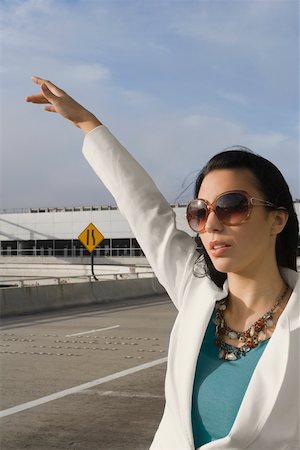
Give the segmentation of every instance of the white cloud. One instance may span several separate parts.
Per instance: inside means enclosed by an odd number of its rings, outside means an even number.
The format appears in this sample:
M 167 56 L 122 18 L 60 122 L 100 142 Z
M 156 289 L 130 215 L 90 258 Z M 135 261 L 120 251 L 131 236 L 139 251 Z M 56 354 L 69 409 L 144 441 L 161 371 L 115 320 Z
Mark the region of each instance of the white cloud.
M 257 0 L 240 2 L 236 0 L 230 0 L 224 1 L 222 7 L 218 0 L 212 2 L 194 3 L 191 8 L 183 8 L 172 23 L 173 29 L 179 34 L 195 39 L 200 39 L 207 43 L 211 42 L 218 45 L 223 49 L 226 47 L 242 48 L 246 51 L 252 50 L 258 52 L 268 46 L 276 47 L 276 43 L 283 38 L 288 39 L 293 33 L 287 21 L 278 22 L 278 26 L 275 29 L 273 25 L 275 19 L 289 15 L 297 14 L 297 1 L 289 0 L 288 7 L 286 0 Z
M 105 81 L 109 80 L 111 76 L 111 72 L 109 68 L 102 65 L 98 63 L 84 64 L 65 64 L 63 70 L 60 70 L 60 77 L 65 80 L 69 82 L 76 82 L 81 84 L 86 83 L 92 83 Z
M 16 23 L 17 21 L 22 22 L 26 20 L 33 14 L 37 12 L 41 12 L 45 13 L 50 11 L 50 9 L 53 4 L 53 0 L 11 0 L 10 3 L 10 15 L 5 17 L 9 19 Z
M 146 111 L 150 111 L 151 115 L 153 110 L 160 110 L 165 108 L 164 102 L 160 99 L 155 96 L 141 90 L 137 89 L 129 89 L 118 87 L 114 89 L 116 89 L 118 94 L 122 99 L 122 100 L 127 106 L 129 110 L 132 108 L 135 110 L 139 110 L 139 113 L 142 114 Z
M 245 96 L 238 93 L 230 92 L 222 92 L 220 91 L 216 93 L 221 96 L 223 98 L 233 103 L 235 103 L 241 106 L 247 106 L 249 103 L 249 101 Z
M 197 173 L 213 155 L 233 145 L 243 145 L 272 161 L 283 173 L 291 187 L 294 196 L 298 195 L 299 181 L 298 165 L 299 161 L 298 142 L 281 133 L 267 132 L 257 133 L 239 123 L 220 116 L 207 116 L 203 114 L 184 116 L 180 116 L 169 110 L 167 114 L 158 113 L 149 117 L 147 121 L 128 118 L 121 119 L 117 117 L 113 128 L 120 139 L 150 173 L 168 200 L 172 203 L 183 188 L 181 186 L 188 174 L 195 173 L 187 178 L 189 183 Z M 179 200 L 186 201 L 193 195 L 191 186 Z

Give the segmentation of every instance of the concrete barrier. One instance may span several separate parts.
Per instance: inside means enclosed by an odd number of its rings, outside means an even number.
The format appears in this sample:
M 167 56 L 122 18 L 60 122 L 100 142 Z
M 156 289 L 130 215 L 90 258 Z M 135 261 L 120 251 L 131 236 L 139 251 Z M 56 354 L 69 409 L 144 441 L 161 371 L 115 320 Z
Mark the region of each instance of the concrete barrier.
M 12 288 L 6 288 L 0 289 L 0 316 L 3 317 L 41 312 L 79 305 L 84 305 L 109 302 L 117 300 L 138 298 L 166 294 L 165 290 L 160 284 L 156 278 L 142 278 L 144 279 L 115 280 L 111 281 L 53 285 L 32 287 Z

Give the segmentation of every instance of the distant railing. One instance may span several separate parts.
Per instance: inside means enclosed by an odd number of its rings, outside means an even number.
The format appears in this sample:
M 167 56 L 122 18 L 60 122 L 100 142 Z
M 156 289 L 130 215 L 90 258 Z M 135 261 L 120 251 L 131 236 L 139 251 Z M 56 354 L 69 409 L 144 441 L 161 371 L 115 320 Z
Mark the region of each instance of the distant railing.
M 93 275 L 77 275 L 75 276 L 53 277 L 44 277 L 28 276 L 20 280 L 18 276 L 9 276 L 4 280 L 0 280 L 0 287 L 4 288 L 9 287 L 21 287 L 50 285 L 57 284 L 55 285 L 71 284 L 85 282 L 94 282 L 96 281 Z M 96 273 L 97 281 L 102 281 L 100 282 L 115 280 L 140 279 L 143 278 L 151 278 L 155 277 L 154 271 L 148 271 L 146 272 L 129 273 L 105 274 L 100 274 Z
M 68 257 L 72 258 L 77 257 L 87 257 L 91 255 L 87 250 L 82 247 L 80 248 L 73 246 L 74 247 L 56 248 L 34 247 L 29 249 L 15 248 L 11 247 L 1 248 L 0 246 L 0 256 L 25 256 L 62 257 L 66 258 Z M 110 247 L 106 248 L 100 247 L 95 249 L 94 254 L 95 257 L 128 257 L 135 256 L 133 257 L 145 256 L 141 248 L 133 247 Z

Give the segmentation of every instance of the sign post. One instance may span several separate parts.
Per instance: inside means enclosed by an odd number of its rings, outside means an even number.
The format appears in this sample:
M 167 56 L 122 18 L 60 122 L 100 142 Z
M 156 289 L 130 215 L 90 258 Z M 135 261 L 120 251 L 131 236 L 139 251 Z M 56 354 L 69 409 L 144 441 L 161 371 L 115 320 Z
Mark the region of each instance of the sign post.
M 94 249 L 91 253 L 91 268 L 92 274 L 95 280 L 98 281 L 98 278 L 95 276 L 94 271 Z
M 93 276 L 95 280 L 98 280 L 95 275 L 94 272 L 94 250 L 104 239 L 104 237 L 98 229 L 91 223 L 83 230 L 83 231 L 78 237 L 78 238 L 83 245 L 84 245 L 91 255 L 91 268 Z

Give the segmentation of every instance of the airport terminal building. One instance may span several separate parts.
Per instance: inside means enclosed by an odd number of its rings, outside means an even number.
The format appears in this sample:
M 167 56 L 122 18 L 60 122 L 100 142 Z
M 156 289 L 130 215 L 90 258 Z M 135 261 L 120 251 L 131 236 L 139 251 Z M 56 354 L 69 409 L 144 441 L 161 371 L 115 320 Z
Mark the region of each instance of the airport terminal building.
M 94 251 L 95 257 L 144 256 L 139 244 L 135 238 L 128 224 L 116 206 L 84 206 L 80 207 L 50 208 L 36 208 L 17 210 L 2 210 L 0 214 L 0 256 L 26 256 L 79 257 L 84 257 L 90 254 L 80 241 L 78 237 L 91 222 L 105 238 Z M 190 230 L 185 218 L 186 204 L 171 205 L 175 213 L 177 226 L 191 235 L 194 233 Z
M 91 222 L 103 235 L 104 239 L 95 250 L 95 257 L 133 257 L 144 256 L 140 247 L 127 222 L 121 214 L 116 206 L 84 206 L 80 207 L 50 208 L 34 208 L 18 210 L 1 210 L 0 215 L 0 256 L 35 256 L 73 258 L 89 256 L 88 252 L 78 238 L 78 237 Z M 171 204 L 176 217 L 177 227 L 194 236 L 187 223 L 185 215 L 187 203 Z M 300 223 L 300 199 L 293 203 Z M 298 255 L 300 255 L 300 240 L 299 238 Z

